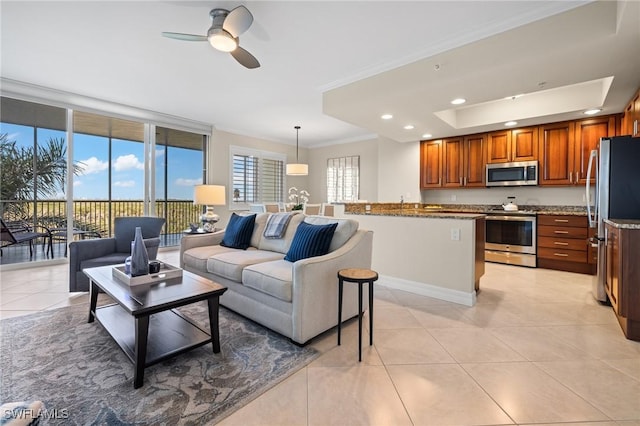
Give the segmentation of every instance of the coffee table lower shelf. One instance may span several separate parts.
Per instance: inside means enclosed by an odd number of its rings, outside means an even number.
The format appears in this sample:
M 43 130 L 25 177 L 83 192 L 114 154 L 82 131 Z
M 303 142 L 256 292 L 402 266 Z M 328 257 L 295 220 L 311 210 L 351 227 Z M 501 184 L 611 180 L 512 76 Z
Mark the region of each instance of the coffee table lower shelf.
M 176 310 L 172 309 L 153 314 L 149 318 L 149 324 L 144 368 L 189 350 L 212 342 L 211 335 L 196 325 Z M 96 308 L 95 316 L 99 322 L 107 331 L 117 343 L 135 366 L 135 332 L 136 328 L 135 317 L 128 313 L 117 303 Z

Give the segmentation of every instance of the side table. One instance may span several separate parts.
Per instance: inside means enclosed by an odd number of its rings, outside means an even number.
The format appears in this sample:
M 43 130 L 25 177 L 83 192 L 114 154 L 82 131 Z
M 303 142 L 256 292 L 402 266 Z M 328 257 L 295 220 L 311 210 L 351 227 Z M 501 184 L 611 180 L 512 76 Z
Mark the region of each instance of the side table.
M 374 291 L 373 284 L 378 278 L 378 274 L 374 270 L 350 268 L 339 270 L 337 274 L 339 287 L 338 296 L 338 346 L 341 342 L 342 304 L 343 298 L 343 285 L 345 281 L 358 284 L 358 302 L 359 338 L 359 362 L 361 362 L 362 344 L 362 296 L 364 283 L 369 283 L 369 317 L 370 345 L 373 345 L 373 299 Z

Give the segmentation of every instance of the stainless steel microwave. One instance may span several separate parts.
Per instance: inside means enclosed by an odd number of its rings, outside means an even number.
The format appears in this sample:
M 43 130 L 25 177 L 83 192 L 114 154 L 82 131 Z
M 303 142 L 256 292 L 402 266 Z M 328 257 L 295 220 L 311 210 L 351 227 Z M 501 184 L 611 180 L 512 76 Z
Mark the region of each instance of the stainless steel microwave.
M 528 161 L 524 162 L 498 163 L 486 165 L 486 187 L 497 186 L 529 186 L 538 184 L 538 161 Z

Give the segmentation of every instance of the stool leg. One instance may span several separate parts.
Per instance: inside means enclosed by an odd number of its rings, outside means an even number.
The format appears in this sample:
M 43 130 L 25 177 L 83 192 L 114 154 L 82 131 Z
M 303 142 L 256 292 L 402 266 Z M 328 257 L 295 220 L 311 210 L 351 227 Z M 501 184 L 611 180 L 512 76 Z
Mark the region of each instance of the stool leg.
M 373 343 L 373 302 L 374 296 L 373 281 L 369 281 L 369 314 L 370 320 L 369 318 L 370 340 L 370 347 Z
M 339 277 L 339 284 L 338 282 L 339 287 L 338 296 L 338 345 L 341 345 L 341 313 L 342 309 L 343 293 L 343 279 Z
M 359 281 L 358 286 L 358 308 L 359 330 L 359 362 L 361 362 L 362 342 L 362 301 L 363 283 Z

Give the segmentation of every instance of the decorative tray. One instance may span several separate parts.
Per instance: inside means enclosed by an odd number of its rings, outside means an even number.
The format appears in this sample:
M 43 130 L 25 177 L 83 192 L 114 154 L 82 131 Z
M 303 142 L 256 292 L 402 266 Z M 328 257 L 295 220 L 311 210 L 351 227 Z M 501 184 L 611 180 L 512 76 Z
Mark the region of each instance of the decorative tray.
M 183 269 L 161 262 L 160 270 L 158 273 L 132 277 L 124 272 L 126 266 L 122 265 L 113 266 L 112 271 L 112 276 L 119 281 L 131 286 L 146 284 L 150 284 L 163 281 L 174 278 L 181 278 L 183 274 Z

